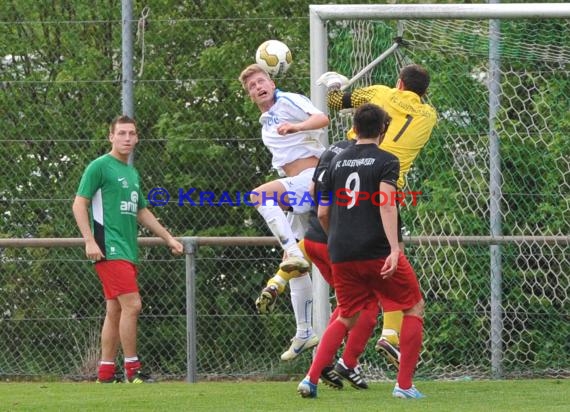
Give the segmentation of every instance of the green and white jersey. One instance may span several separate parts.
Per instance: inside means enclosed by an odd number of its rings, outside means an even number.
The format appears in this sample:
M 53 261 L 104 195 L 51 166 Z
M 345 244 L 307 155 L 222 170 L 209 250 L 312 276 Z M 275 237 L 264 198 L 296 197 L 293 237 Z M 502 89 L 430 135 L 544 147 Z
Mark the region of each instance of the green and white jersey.
M 138 210 L 147 207 L 147 202 L 141 191 L 139 174 L 135 168 L 121 161 L 109 154 L 106 154 L 96 159 L 89 164 L 82 177 L 76 195 L 92 200 L 90 213 L 93 233 L 96 241 L 107 260 L 126 260 L 136 264 L 138 260 L 138 254 L 137 237 L 138 233 L 137 214 Z

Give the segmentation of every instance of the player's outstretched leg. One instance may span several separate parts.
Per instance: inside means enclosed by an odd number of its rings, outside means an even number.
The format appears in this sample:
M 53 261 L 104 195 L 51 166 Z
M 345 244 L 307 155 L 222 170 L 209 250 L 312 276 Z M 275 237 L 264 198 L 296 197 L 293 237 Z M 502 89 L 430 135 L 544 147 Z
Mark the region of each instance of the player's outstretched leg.
M 301 256 L 297 256 L 291 255 L 284 259 L 279 265 L 280 269 L 286 272 L 297 271 L 304 272 L 309 270 L 310 266 L 309 262 L 305 258 Z
M 284 271 L 289 272 L 296 270 L 303 272 L 309 270 L 310 264 L 305 259 L 301 250 L 297 244 L 297 241 L 285 214 L 275 199 L 265 199 L 260 195 L 266 192 L 275 196 L 284 191 L 283 185 L 279 181 L 274 181 L 265 184 L 255 189 L 251 198 L 252 202 L 258 204 L 257 209 L 266 222 L 273 235 L 277 238 L 287 257 L 281 262 L 280 267 Z
M 309 377 L 307 376 L 300 382 L 298 386 L 297 391 L 303 398 L 316 398 L 317 396 L 317 385 L 310 382 Z
M 261 292 L 255 302 L 258 314 L 269 314 L 274 310 L 277 297 L 284 292 L 287 285 L 291 279 L 303 275 L 301 272 L 297 271 L 286 272 L 280 269 L 273 277 L 268 280 L 266 285 Z
M 295 337 L 291 339 L 291 344 L 289 348 L 281 355 L 281 360 L 285 361 L 289 361 L 294 359 L 298 356 L 303 352 L 314 347 L 319 343 L 319 339 L 316 334 L 312 334 L 312 335 L 305 339 Z
M 260 295 L 255 302 L 258 314 L 267 314 L 271 313 L 274 309 L 278 295 L 278 290 L 275 285 L 265 286 Z

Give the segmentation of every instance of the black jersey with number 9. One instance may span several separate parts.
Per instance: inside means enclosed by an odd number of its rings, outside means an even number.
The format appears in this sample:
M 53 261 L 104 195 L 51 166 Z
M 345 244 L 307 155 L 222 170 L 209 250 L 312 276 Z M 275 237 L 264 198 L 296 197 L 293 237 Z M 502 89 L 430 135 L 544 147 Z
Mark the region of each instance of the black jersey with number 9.
M 379 207 L 386 202 L 393 202 L 389 195 L 380 192 L 380 183 L 384 182 L 396 187 L 399 174 L 399 162 L 396 156 L 378 148 L 375 144 L 357 144 L 347 148 L 332 159 L 331 163 L 323 179 L 323 191 L 331 193 L 328 246 L 332 263 L 373 259 L 389 255 L 390 247 L 381 220 Z

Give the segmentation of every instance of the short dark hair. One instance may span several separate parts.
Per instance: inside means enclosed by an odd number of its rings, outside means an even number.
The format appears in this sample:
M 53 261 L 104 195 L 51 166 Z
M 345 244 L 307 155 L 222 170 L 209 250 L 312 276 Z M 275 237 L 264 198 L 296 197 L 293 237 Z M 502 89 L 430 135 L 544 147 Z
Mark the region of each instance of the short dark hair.
M 110 133 L 113 133 L 117 124 L 132 124 L 136 126 L 136 121 L 132 118 L 126 115 L 120 115 L 116 117 L 115 117 L 111 123 L 110 126 Z
M 415 64 L 411 64 L 406 66 L 401 69 L 399 76 L 404 85 L 404 89 L 414 92 L 421 97 L 425 95 L 429 86 L 430 82 L 430 76 L 426 69 L 419 65 Z
M 372 139 L 384 134 L 388 128 L 391 119 L 387 112 L 375 104 L 367 103 L 357 108 L 353 117 L 353 122 L 354 128 L 357 134 L 358 138 L 368 139 Z

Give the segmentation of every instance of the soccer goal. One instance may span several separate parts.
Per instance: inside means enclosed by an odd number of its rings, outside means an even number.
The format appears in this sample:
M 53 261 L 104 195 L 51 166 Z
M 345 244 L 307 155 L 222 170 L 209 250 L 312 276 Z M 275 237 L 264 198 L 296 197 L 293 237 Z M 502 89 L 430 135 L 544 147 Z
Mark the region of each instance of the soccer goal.
M 407 178 L 408 189 L 422 192 L 417 205 L 400 209 L 406 230 L 406 252 L 418 274 L 426 299 L 425 338 L 419 375 L 450 378 L 463 377 L 568 376 L 570 361 L 566 340 L 570 277 L 570 111 L 570 4 L 519 4 L 310 5 L 311 96 L 316 105 L 326 110 L 326 89 L 315 82 L 324 71 L 338 71 L 354 81 L 353 88 L 374 84 L 395 85 L 400 67 L 412 62 L 427 67 L 432 77 L 427 99 L 438 110 L 438 123 L 430 140 L 420 154 Z M 325 283 L 315 275 L 315 321 L 320 332 L 327 325 L 329 310 L 329 291 Z M 330 113 L 329 142 L 343 139 L 351 122 L 350 113 Z M 362 358 L 370 376 L 378 378 L 395 373 L 372 351 L 373 343 Z

